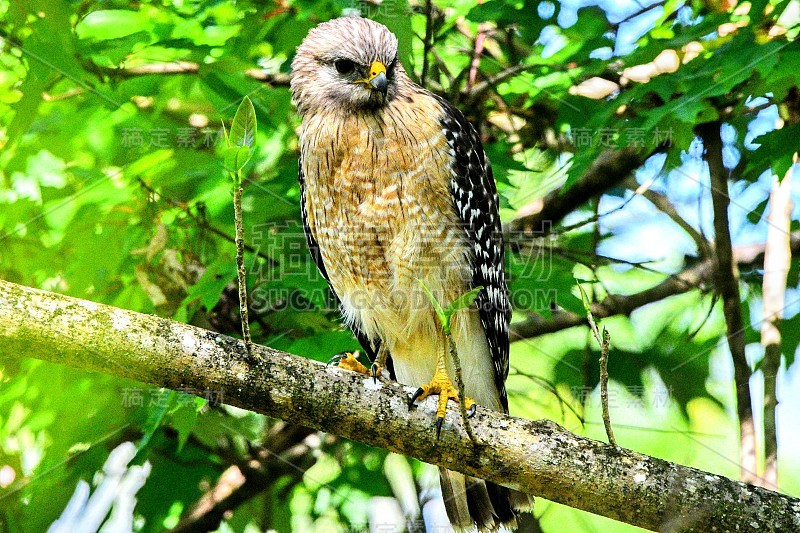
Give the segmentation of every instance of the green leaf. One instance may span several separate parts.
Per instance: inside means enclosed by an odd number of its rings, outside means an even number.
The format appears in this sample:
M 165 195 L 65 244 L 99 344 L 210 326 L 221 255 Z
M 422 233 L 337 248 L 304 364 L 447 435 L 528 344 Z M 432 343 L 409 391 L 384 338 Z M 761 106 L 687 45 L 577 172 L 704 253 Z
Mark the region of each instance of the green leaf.
M 197 426 L 199 409 L 198 405 L 205 403 L 204 398 L 193 397 L 183 394 L 177 398 L 176 407 L 169 417 L 169 425 L 178 432 L 178 451 L 182 450 L 195 427 Z M 196 401 L 200 400 L 201 404 Z
M 479 286 L 462 295 L 448 305 L 444 312 L 449 317 L 459 310 L 468 308 L 472 306 L 481 290 L 483 290 L 484 286 Z
M 252 148 L 245 146 L 237 147 L 231 146 L 224 151 L 224 162 L 226 170 L 230 172 L 235 173 L 242 169 L 250 159 L 252 155 Z
M 234 273 L 236 268 L 235 261 L 223 256 L 219 256 L 215 261 L 208 265 L 199 280 L 193 285 L 188 288 L 186 299 L 186 304 L 198 299 L 207 310 L 212 310 L 219 300 L 223 290 L 231 280 L 235 277 Z
M 591 313 L 591 307 L 589 299 L 587 294 L 583 288 L 579 279 L 575 278 L 576 283 L 579 289 L 584 309 L 587 313 Z
M 137 452 L 145 448 L 155 433 L 160 427 L 170 407 L 173 403 L 177 395 L 177 392 L 167 389 L 161 389 L 158 394 L 158 402 L 154 409 L 149 411 L 147 420 L 143 427 L 143 435 L 137 447 Z
M 75 26 L 75 31 L 80 39 L 93 40 L 109 40 L 118 39 L 150 28 L 153 24 L 151 18 L 144 12 L 125 10 L 103 10 L 91 12 Z
M 760 145 L 757 149 L 747 155 L 745 168 L 741 177 L 750 181 L 756 181 L 763 171 L 769 169 L 782 179 L 792 163 L 794 152 L 797 148 L 797 140 L 800 133 L 800 123 L 791 125 L 786 125 L 782 128 L 768 132 L 754 139 L 752 143 Z
M 232 147 L 248 147 L 252 148 L 254 144 L 257 125 L 255 110 L 253 105 L 248 96 L 245 96 L 241 104 L 240 104 L 234 117 L 228 137 L 228 145 Z
M 226 127 L 225 126 L 224 121 L 221 121 L 222 130 L 224 139 L 225 139 L 227 147 L 231 147 L 230 137 Z
M 228 148 L 224 152 L 225 169 L 232 173 L 236 173 L 243 168 L 252 156 L 257 124 L 255 109 L 249 97 L 245 96 L 238 108 L 232 123 L 230 132 L 225 131 L 223 123 L 223 131 Z
M 359 345 L 349 330 L 335 329 L 312 335 L 306 336 L 284 345 L 272 340 L 270 345 L 280 345 L 284 349 L 292 353 L 302 354 L 306 357 L 322 362 L 328 361 L 333 354 L 349 351 L 355 351 L 359 349 Z M 312 314 L 307 312 L 301 315 L 308 316 Z
M 441 305 L 435 297 L 430 290 L 422 280 L 418 280 L 423 290 L 424 290 L 433 306 L 442 325 L 445 332 L 449 334 L 450 332 L 450 317 L 444 310 Z

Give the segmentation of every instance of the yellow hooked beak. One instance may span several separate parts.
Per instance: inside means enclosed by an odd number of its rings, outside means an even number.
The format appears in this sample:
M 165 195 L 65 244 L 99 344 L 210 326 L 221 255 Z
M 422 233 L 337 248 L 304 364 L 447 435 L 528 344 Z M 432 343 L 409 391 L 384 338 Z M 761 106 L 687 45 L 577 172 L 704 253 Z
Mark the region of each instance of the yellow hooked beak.
M 386 66 L 380 61 L 374 61 L 369 68 L 369 74 L 367 78 L 357 80 L 356 83 L 362 83 L 368 85 L 373 89 L 378 91 L 385 95 L 387 90 L 388 84 L 386 73 Z

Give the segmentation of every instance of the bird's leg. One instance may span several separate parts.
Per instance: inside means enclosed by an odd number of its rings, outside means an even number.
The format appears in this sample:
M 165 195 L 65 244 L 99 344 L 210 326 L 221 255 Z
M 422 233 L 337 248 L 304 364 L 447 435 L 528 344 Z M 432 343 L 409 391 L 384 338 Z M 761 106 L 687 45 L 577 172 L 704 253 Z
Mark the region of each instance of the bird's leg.
M 446 349 L 443 347 L 438 355 L 436 369 L 434 375 L 429 384 L 421 386 L 410 398 L 408 403 L 409 409 L 414 405 L 415 401 L 423 399 L 430 395 L 435 394 L 439 395 L 436 424 L 436 437 L 438 441 L 443 422 L 446 414 L 447 402 L 451 399 L 457 402 L 459 401 L 458 391 L 451 381 L 447 373 L 446 366 Z M 464 397 L 464 404 L 470 415 L 474 414 L 476 405 L 474 401 L 468 397 Z
M 373 382 L 377 382 L 377 377 L 379 377 L 385 367 L 388 352 L 384 343 L 382 343 L 379 348 L 375 360 L 371 366 L 370 371 L 373 378 Z

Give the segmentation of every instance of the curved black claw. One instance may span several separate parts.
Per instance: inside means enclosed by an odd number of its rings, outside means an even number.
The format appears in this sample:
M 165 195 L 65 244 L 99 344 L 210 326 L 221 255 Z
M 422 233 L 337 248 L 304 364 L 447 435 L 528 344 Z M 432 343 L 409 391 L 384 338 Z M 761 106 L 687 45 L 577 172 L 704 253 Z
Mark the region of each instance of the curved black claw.
M 424 394 L 424 389 L 421 387 L 417 389 L 417 390 L 410 398 L 408 402 L 408 406 L 409 410 L 412 408 L 415 402 L 418 398 Z
M 467 418 L 471 418 L 476 414 L 477 410 L 477 404 L 473 404 L 467 411 Z
M 438 441 L 439 439 L 442 426 L 444 419 L 443 417 L 437 417 L 436 424 L 436 440 Z
M 338 364 L 342 359 L 348 355 L 348 352 L 341 352 L 337 354 L 336 354 L 330 358 L 326 364 L 328 366 L 330 366 L 334 364 Z
M 378 371 L 380 367 L 376 364 L 378 363 L 373 363 L 370 368 L 370 373 L 373 379 L 373 383 L 377 385 L 377 381 Z

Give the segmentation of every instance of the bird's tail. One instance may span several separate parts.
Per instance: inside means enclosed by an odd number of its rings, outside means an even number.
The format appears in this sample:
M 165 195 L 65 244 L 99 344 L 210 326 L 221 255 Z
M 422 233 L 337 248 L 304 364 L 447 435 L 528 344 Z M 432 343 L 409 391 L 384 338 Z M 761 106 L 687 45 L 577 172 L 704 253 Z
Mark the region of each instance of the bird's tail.
M 449 520 L 455 529 L 470 529 L 476 527 L 479 532 L 497 532 L 501 525 L 512 531 L 516 529 L 516 517 L 518 511 L 529 512 L 533 510 L 534 497 L 490 482 L 464 475 L 458 472 L 440 468 L 440 476 L 442 495 Z

